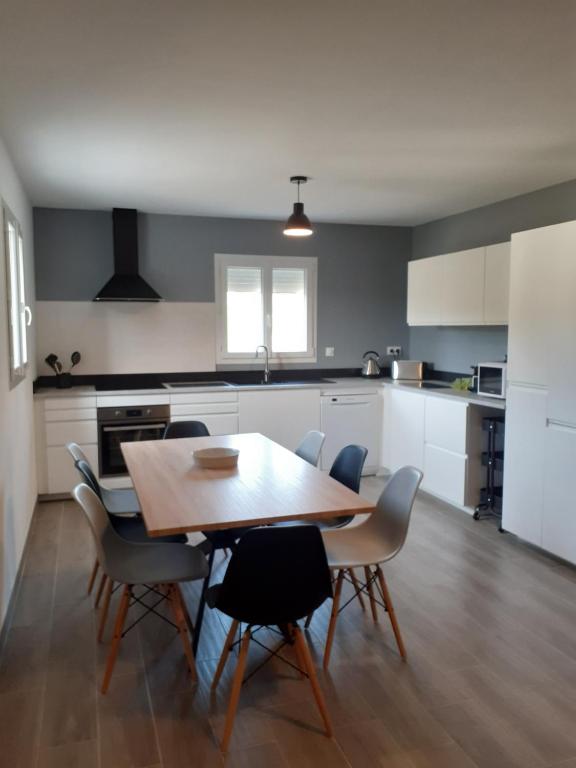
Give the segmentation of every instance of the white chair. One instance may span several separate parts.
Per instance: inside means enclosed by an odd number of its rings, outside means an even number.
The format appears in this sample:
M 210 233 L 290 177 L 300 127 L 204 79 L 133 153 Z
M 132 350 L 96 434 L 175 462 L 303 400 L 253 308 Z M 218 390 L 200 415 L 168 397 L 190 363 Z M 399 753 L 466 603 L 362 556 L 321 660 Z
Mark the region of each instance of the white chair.
M 340 598 L 344 579 L 352 569 L 363 568 L 366 580 L 359 588 L 369 596 L 373 614 L 377 621 L 376 605 L 380 605 L 387 611 L 401 656 L 405 660 L 406 652 L 392 602 L 381 567 L 382 563 L 389 561 L 400 552 L 406 540 L 413 503 L 423 475 L 419 469 L 407 466 L 397 471 L 388 482 L 377 503 L 377 508 L 365 522 L 357 526 L 322 531 L 329 566 L 336 575 L 336 584 L 330 621 L 324 655 L 324 667 L 328 668 L 337 618 L 340 611 Z
M 305 436 L 295 451 L 295 454 L 309 463 L 314 466 L 318 465 L 321 450 L 325 440 L 325 434 L 316 430 L 310 430 Z

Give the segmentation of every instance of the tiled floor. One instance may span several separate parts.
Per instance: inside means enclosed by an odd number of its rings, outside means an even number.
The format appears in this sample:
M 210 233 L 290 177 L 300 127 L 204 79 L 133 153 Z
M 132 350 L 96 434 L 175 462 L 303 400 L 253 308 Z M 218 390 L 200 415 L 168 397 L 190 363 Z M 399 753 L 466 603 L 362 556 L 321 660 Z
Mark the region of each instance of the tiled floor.
M 409 653 L 408 664 L 400 662 L 386 617 L 377 625 L 354 604 L 340 617 L 329 675 L 320 674 L 336 730 L 333 741 L 325 737 L 306 684 L 287 667 L 272 663 L 244 686 L 228 765 L 234 768 L 330 767 L 457 768 L 543 767 L 576 768 L 576 572 L 521 545 L 513 537 L 499 535 L 492 523 L 479 523 L 423 495 L 418 500 L 406 550 L 385 569 Z M 170 628 L 151 616 L 127 637 L 107 697 L 97 693 L 107 646 L 97 647 L 93 601 L 84 594 L 93 553 L 87 526 L 72 502 L 42 503 L 35 517 L 13 621 L 0 661 L 0 765 L 12 768 L 170 768 L 223 766 L 218 748 L 233 662 L 229 664 L 216 696 L 210 696 L 210 680 L 225 636 L 226 621 L 211 611 L 198 655 L 200 685 L 191 687 L 179 642 Z M 309 635 L 316 660 L 320 659 L 329 609 L 328 604 L 315 616 Z M 379 478 L 365 481 L 362 494 L 376 498 L 383 484 Z M 192 610 L 195 605 L 197 588 L 189 588 L 186 596 Z

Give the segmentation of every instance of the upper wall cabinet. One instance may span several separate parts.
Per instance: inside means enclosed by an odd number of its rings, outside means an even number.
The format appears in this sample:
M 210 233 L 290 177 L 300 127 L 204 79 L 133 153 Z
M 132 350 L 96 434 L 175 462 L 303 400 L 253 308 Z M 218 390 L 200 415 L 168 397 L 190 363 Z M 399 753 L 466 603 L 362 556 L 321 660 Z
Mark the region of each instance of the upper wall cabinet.
M 510 255 L 510 243 L 500 244 L 472 249 L 409 262 L 408 275 L 407 321 L 409 325 L 443 325 L 448 326 L 471 325 L 504 325 L 508 323 L 508 302 Z
M 408 262 L 408 280 L 407 321 L 409 325 L 435 325 L 442 310 L 443 284 L 443 262 L 438 258 L 432 258 Z

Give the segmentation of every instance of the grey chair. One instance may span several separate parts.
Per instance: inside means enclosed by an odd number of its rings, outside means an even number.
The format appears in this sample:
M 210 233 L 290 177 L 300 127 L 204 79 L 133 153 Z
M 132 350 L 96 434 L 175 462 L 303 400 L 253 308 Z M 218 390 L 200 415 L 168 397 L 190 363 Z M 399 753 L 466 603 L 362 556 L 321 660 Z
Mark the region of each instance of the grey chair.
M 405 659 L 406 653 L 390 594 L 380 565 L 390 560 L 400 552 L 406 540 L 413 504 L 423 475 L 421 471 L 409 465 L 397 471 L 388 482 L 377 503 L 377 508 L 365 522 L 357 526 L 333 530 L 323 530 L 322 535 L 330 568 L 336 575 L 336 584 L 324 656 L 324 667 L 328 667 L 337 618 L 340 611 L 340 597 L 344 580 L 352 569 L 364 568 L 365 581 L 359 588 L 369 596 L 374 619 L 377 620 L 377 604 L 387 610 L 401 657 Z
M 132 488 L 110 489 L 104 486 L 97 481 L 98 487 L 97 492 L 106 508 L 111 514 L 124 515 L 132 515 L 140 513 L 140 506 L 135 492 Z M 86 462 L 92 473 L 96 478 L 96 474 L 87 457 L 77 443 L 71 442 L 65 445 L 74 462 L 82 461 Z
M 324 433 L 316 430 L 310 430 L 305 436 L 295 451 L 295 454 L 309 463 L 314 466 L 317 466 L 322 448 L 326 437 Z
M 143 543 L 152 541 L 156 543 L 178 543 L 183 544 L 187 543 L 187 537 L 183 534 L 176 534 L 150 539 L 141 515 L 129 515 L 110 512 L 106 506 L 105 497 L 102 493 L 102 488 L 88 463 L 81 459 L 75 462 L 75 467 L 79 473 L 81 481 L 90 487 L 99 498 L 109 515 L 111 525 L 121 537 L 133 543 Z M 99 559 L 96 558 L 89 580 L 88 589 L 88 594 L 91 594 L 100 566 Z M 103 593 L 107 586 L 106 574 L 102 574 L 96 598 L 96 607 L 98 607 Z
M 149 543 L 140 544 L 128 542 L 116 533 L 101 501 L 93 490 L 85 484 L 80 484 L 73 491 L 73 495 L 83 510 L 90 525 L 95 541 L 101 566 L 111 585 L 107 592 L 102 611 L 99 634 L 101 641 L 114 583 L 124 585 L 115 624 L 113 637 L 107 660 L 101 690 L 103 694 L 107 692 L 122 638 L 142 617 L 138 618 L 128 629 L 124 627 L 129 608 L 135 605 L 146 608 L 146 613 L 153 612 L 162 619 L 168 620 L 155 610 L 158 600 L 151 608 L 142 599 L 143 595 L 134 593 L 134 587 L 141 586 L 145 588 L 145 594 L 152 594 L 169 601 L 174 617 L 174 623 L 181 638 L 192 679 L 197 679 L 194 657 L 187 626 L 187 611 L 180 589 L 180 583 L 204 579 L 208 571 L 206 558 L 198 548 L 183 544 Z

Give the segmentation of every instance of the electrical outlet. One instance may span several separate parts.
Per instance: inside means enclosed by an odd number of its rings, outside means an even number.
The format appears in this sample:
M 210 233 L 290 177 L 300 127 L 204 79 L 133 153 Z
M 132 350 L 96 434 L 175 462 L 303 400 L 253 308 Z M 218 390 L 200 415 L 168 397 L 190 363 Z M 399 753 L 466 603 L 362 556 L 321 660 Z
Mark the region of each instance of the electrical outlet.
M 325 357 L 334 357 L 335 352 L 335 348 L 333 347 L 326 347 L 325 350 Z
M 399 357 L 402 351 L 402 347 L 400 346 L 390 346 L 386 347 L 386 353 L 388 356 Z

